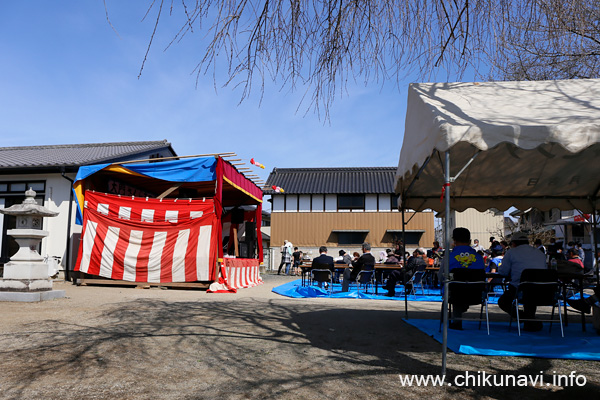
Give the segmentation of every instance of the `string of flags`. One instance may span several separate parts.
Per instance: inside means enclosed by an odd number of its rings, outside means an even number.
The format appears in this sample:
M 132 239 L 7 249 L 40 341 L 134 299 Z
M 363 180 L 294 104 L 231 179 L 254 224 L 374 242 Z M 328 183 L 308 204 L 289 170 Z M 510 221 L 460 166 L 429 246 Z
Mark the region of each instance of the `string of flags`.
M 273 185 L 272 188 L 275 192 L 282 193 L 284 192 L 284 189 L 278 186 Z
M 251 158 L 250 161 L 251 164 L 263 169 L 265 169 L 265 166 L 262 164 L 254 160 L 254 158 Z

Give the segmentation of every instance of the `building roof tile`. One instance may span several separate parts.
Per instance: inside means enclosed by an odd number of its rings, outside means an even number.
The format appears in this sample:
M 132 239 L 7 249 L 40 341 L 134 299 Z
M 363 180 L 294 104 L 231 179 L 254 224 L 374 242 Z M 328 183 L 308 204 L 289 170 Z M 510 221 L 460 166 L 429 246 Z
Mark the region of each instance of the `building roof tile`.
M 274 168 L 270 174 L 265 185 L 265 194 L 275 194 L 271 186 L 278 186 L 285 190 L 285 194 L 325 194 L 394 193 L 396 167 L 351 167 L 346 168 Z
M 158 141 L 123 142 L 107 143 L 29 146 L 15 147 L 0 147 L 0 169 L 36 168 L 70 166 L 74 167 L 111 161 L 138 154 L 170 147 L 170 143 L 165 140 Z

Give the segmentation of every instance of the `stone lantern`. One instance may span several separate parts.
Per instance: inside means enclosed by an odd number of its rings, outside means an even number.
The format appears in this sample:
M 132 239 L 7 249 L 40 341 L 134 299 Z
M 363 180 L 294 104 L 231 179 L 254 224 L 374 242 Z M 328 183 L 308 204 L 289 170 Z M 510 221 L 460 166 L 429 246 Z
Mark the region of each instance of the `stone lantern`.
M 52 290 L 52 282 L 48 273 L 48 267 L 43 258 L 37 251 L 37 247 L 43 238 L 49 235 L 48 231 L 41 230 L 43 217 L 54 217 L 59 214 L 39 205 L 35 201 L 36 192 L 30 189 L 25 192 L 26 198 L 23 202 L 5 209 L 0 209 L 0 213 L 16 217 L 16 229 L 7 230 L 7 234 L 14 238 L 19 246 L 19 250 L 4 267 L 4 275 L 0 282 L 0 301 L 38 301 L 64 297 L 66 292 L 59 290 Z

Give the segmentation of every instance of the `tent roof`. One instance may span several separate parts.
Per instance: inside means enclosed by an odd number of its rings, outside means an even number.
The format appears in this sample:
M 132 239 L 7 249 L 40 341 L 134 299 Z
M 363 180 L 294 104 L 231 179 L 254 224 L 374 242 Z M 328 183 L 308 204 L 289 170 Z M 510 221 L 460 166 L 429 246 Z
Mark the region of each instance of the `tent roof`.
M 522 209 L 534 207 L 544 211 L 551 208 L 592 210 L 591 197 L 597 200 L 600 183 L 600 79 L 585 80 L 520 82 L 442 83 L 411 84 L 409 88 L 405 134 L 396 176 L 396 191 L 404 195 L 406 208 L 421 210 L 428 208 L 441 211 L 444 205 L 440 200 L 444 181 L 443 164 L 443 153 L 449 149 L 451 161 L 450 172 L 453 177 L 477 154 L 475 158 L 451 186 L 451 207 L 460 211 L 472 207 L 481 211 L 493 207 L 504 210 L 512 206 Z
M 170 189 L 174 190 L 166 197 L 186 197 L 190 194 L 182 194 L 183 189 L 188 193 L 192 190 L 195 197 L 214 197 L 216 186 L 215 182 L 218 178 L 223 180 L 223 195 L 222 206 L 256 205 L 262 202 L 262 190 L 242 173 L 237 170 L 233 165 L 221 158 L 223 170 L 221 178 L 217 174 L 217 164 L 219 158 L 210 156 L 149 163 L 127 163 L 99 164 L 81 167 L 75 179 L 74 189 L 78 204 L 77 222 L 82 222 L 83 191 L 90 189 L 105 192 L 117 183 L 126 185 L 127 189 L 139 191 L 137 196 L 148 196 L 155 197 Z M 116 193 L 128 195 L 133 193 Z

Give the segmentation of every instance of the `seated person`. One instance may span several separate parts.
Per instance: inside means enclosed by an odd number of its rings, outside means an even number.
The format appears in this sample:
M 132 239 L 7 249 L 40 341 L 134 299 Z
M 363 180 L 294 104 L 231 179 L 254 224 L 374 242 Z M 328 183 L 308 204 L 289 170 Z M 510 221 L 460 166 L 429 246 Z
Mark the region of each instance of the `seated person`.
M 433 244 L 433 248 L 432 246 L 431 252 L 434 254 L 438 254 L 444 251 L 439 242 L 440 241 L 434 241 Z
M 375 263 L 375 259 L 371 253 L 371 247 L 369 243 L 366 242 L 362 244 L 362 249 L 363 253 L 357 260 L 352 262 L 352 268 L 346 268 L 343 275 L 342 289 L 343 293 L 348 291 L 350 282 L 356 281 L 359 272 L 370 267 L 373 270 Z
M 400 262 L 395 253 L 393 253 L 391 249 L 387 249 L 386 251 L 387 255 L 386 262 L 385 260 L 384 264 L 397 264 Z
M 342 249 L 343 250 L 339 250 L 339 255 L 340 256 L 335 259 L 335 264 L 341 264 L 350 266 L 352 262 L 352 259 L 349 254 L 348 254 Z M 342 268 L 337 268 L 336 267 L 335 272 L 334 282 L 339 283 L 340 272 Z
M 536 248 L 529 245 L 528 237 L 523 233 L 517 232 L 512 235 L 511 245 L 511 249 L 506 252 L 499 269 L 499 273 L 504 276 L 510 278 L 510 282 L 505 293 L 498 299 L 498 306 L 504 311 L 514 317 L 516 317 L 513 301 L 515 297 L 517 287 L 519 284 L 522 271 L 526 269 L 546 269 L 546 258 L 544 254 Z M 539 321 L 524 321 L 524 331 L 538 331 L 543 328 L 543 324 Z M 522 317 L 525 319 L 534 319 L 537 307 L 533 305 L 524 305 L 524 309 Z
M 335 261 L 336 264 L 343 264 L 350 265 L 352 262 L 352 257 L 342 249 L 343 250 L 339 250 L 339 257 L 336 258 Z
M 584 265 L 582 260 L 579 255 L 578 249 L 574 248 L 570 248 L 567 252 L 567 261 L 578 266 L 582 269 L 584 268 Z
M 470 230 L 461 227 L 453 229 L 452 238 L 454 242 L 454 246 L 449 256 L 449 264 L 448 269 L 450 274 L 455 269 L 463 268 L 470 269 L 484 269 L 485 267 L 483 259 L 471 245 Z M 458 318 L 462 318 L 462 314 L 468 310 L 468 305 L 460 304 L 453 304 L 453 320 L 449 325 L 449 329 L 462 329 L 462 321 Z M 443 274 L 443 267 L 439 272 Z
M 418 248 L 413 252 L 413 256 L 408 259 L 405 267 L 400 270 L 393 270 L 390 274 L 384 289 L 388 290 L 388 293 L 384 296 L 395 297 L 395 287 L 398 282 L 408 282 L 416 272 L 425 270 L 427 266 L 427 251 L 423 248 Z M 408 291 L 412 290 L 407 285 L 405 290 Z
M 327 247 L 321 246 L 319 250 L 320 255 L 312 260 L 312 269 L 329 269 L 333 275 L 334 269 L 334 264 L 333 257 L 327 255 Z M 322 283 L 318 281 L 318 286 L 321 287 Z M 328 284 L 326 283 L 324 288 L 328 288 Z
M 399 264 L 400 260 L 398 259 L 396 254 L 390 249 L 386 249 L 386 258 L 384 264 L 388 265 L 392 265 Z M 376 272 L 377 274 L 377 282 L 382 282 L 388 277 L 391 272 L 388 270 L 380 270 Z
M 492 249 L 489 261 L 486 267 L 486 273 L 498 273 L 500 265 L 501 266 L 504 253 L 503 247 L 499 245 L 493 249 Z M 490 291 L 493 291 L 493 288 L 498 285 L 502 285 L 503 281 L 503 278 L 488 278 L 488 282 L 490 283 L 489 288 Z

